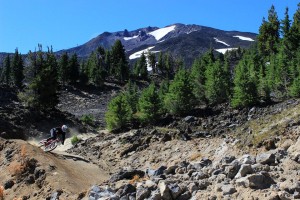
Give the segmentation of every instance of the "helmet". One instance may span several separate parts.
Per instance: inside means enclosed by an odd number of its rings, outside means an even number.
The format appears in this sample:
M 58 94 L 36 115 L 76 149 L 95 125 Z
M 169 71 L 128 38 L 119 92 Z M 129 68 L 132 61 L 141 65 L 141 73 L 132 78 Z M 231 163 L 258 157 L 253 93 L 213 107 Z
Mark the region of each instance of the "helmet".
M 61 129 L 62 129 L 63 132 L 66 132 L 68 128 L 66 125 L 62 125 Z

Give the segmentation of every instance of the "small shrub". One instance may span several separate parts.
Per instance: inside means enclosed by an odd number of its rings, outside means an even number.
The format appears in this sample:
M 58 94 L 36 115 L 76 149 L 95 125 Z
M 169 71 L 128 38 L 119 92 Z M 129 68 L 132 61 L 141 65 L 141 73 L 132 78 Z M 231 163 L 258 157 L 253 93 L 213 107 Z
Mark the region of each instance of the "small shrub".
M 93 125 L 94 125 L 94 123 L 95 119 L 93 115 L 89 114 L 87 115 L 83 115 L 80 119 L 84 124 Z
M 80 141 L 80 140 L 77 136 L 73 136 L 71 139 L 71 144 L 74 145 Z

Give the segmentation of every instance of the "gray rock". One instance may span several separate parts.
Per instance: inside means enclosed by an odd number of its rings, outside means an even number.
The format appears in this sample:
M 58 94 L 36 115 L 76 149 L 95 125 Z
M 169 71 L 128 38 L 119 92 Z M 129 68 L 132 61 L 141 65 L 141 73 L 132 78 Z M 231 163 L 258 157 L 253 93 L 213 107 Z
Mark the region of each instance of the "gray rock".
M 152 190 L 151 196 L 147 199 L 150 200 L 161 200 L 162 198 L 160 192 L 157 190 L 153 191 Z
M 178 186 L 179 185 L 175 183 L 173 184 L 169 184 L 168 186 L 170 190 L 171 195 L 173 199 L 177 199 L 178 196 L 183 193 L 182 189 Z
M 225 167 L 225 174 L 226 174 L 228 178 L 233 179 L 235 177 L 239 170 L 241 165 L 239 163 L 236 159 L 235 161 L 230 164 L 229 166 Z
M 175 174 L 175 170 L 179 167 L 176 165 L 168 167 L 165 171 L 165 174 L 168 174 L 166 175 L 171 174 Z
M 275 154 L 271 153 L 264 153 L 257 155 L 256 160 L 258 163 L 271 165 L 275 164 Z
M 194 172 L 192 175 L 193 179 L 196 180 L 200 180 L 205 179 L 209 177 L 209 175 L 204 173 L 201 171 L 197 172 Z
M 221 164 L 229 164 L 236 159 L 234 156 L 226 156 L 221 159 Z
M 271 185 L 276 183 L 275 182 L 272 178 L 271 178 L 267 172 L 262 172 L 259 174 L 252 174 L 245 177 L 240 178 L 236 180 L 236 184 L 239 186 L 249 187 L 252 189 L 263 189 L 270 188 Z
M 223 193 L 223 195 L 230 195 L 236 192 L 237 191 L 235 187 L 233 185 L 229 184 L 226 184 L 222 186 L 221 189 Z
M 147 198 L 151 195 L 151 191 L 147 188 L 139 187 L 138 189 L 137 187 L 136 196 L 136 200 L 143 200 Z
M 132 185 L 130 184 L 126 184 L 123 189 L 120 195 L 122 196 L 132 193 L 136 192 L 136 188 Z
M 191 193 L 188 191 L 185 192 L 178 197 L 177 200 L 189 200 L 191 197 Z
M 252 165 L 256 163 L 256 161 L 254 157 L 248 154 L 246 154 L 242 156 L 239 160 L 241 164 L 251 164 Z
M 14 184 L 14 181 L 13 180 L 9 180 L 4 183 L 4 188 L 5 190 L 8 189 L 12 188 Z
M 170 193 L 170 190 L 165 181 L 160 181 L 158 185 L 158 186 L 160 193 L 162 199 L 164 200 L 168 200 L 172 199 L 172 197 Z
M 300 199 L 300 192 L 296 192 L 298 191 L 294 192 L 293 196 L 295 200 L 296 199 Z
M 258 163 L 256 164 L 255 164 L 251 166 L 254 172 L 255 173 L 263 171 L 269 172 L 270 170 L 270 166 L 269 165 L 265 165 Z
M 192 193 L 195 191 L 196 191 L 200 188 L 196 185 L 198 184 L 196 184 L 194 182 L 190 183 L 187 187 L 189 192 Z
M 253 170 L 250 164 L 245 164 L 241 165 L 241 166 L 238 172 L 235 177 L 235 178 L 239 178 L 244 177 L 248 174 L 254 173 L 253 172 Z
M 207 180 L 202 180 L 198 182 L 198 186 L 199 190 L 206 190 L 207 188 L 210 184 L 211 183 Z
M 184 121 L 188 123 L 195 121 L 195 117 L 191 116 L 188 116 L 184 118 Z
M 278 195 L 280 199 L 281 200 L 291 200 L 293 198 L 288 192 L 284 191 L 280 191 L 279 193 L 278 191 Z

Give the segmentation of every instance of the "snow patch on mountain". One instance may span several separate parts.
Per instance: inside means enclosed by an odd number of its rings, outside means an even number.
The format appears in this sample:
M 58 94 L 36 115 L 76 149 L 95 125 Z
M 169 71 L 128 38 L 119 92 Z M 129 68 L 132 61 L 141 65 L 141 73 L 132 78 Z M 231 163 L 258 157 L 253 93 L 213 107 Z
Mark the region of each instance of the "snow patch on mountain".
M 127 41 L 128 40 L 134 39 L 138 37 L 138 35 L 131 37 L 124 37 L 123 39 Z
M 236 35 L 238 36 L 234 36 L 232 37 L 236 37 L 240 39 L 240 40 L 253 41 L 255 41 L 253 39 L 248 37 L 240 36 Z
M 223 44 L 227 46 L 231 46 L 225 42 L 222 41 L 217 39 L 218 38 L 214 38 L 216 42 L 222 43 Z
M 171 26 L 163 28 L 158 29 L 154 31 L 147 33 L 149 34 L 153 36 L 154 36 L 157 41 L 164 37 L 166 35 L 170 32 L 174 30 L 175 30 L 176 26 L 177 25 L 172 25 L 174 26 Z
M 224 54 L 228 51 L 235 50 L 238 48 L 223 48 L 219 49 L 214 49 L 220 53 Z
M 129 58 L 130 60 L 135 59 L 141 57 L 142 53 L 144 53 L 144 54 L 148 52 L 149 51 L 155 47 L 153 46 L 151 47 L 149 47 L 145 49 L 134 53 L 129 56 Z M 160 51 L 151 51 L 152 53 L 156 53 Z

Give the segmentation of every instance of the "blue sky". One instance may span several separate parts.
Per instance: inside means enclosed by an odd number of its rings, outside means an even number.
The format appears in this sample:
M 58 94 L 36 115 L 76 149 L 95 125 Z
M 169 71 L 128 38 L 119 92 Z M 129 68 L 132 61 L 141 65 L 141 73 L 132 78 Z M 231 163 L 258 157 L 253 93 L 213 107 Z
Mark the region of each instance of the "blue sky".
M 84 43 L 105 31 L 111 32 L 120 31 L 126 29 L 130 31 L 139 28 L 150 26 L 164 27 L 171 24 L 177 23 L 202 25 L 225 30 L 234 30 L 257 33 L 263 17 L 267 18 L 269 9 L 273 3 L 280 19 L 283 19 L 286 6 L 289 7 L 289 14 L 291 20 L 297 8 L 299 1 L 295 0 L 202 0 L 151 0 L 146 1 L 140 0 L 25 0 L 0 0 L 0 52 L 14 52 L 15 48 L 19 48 L 19 52 L 26 54 L 30 50 L 34 50 L 40 42 L 44 48 L 52 44 L 54 51 L 70 48 Z

